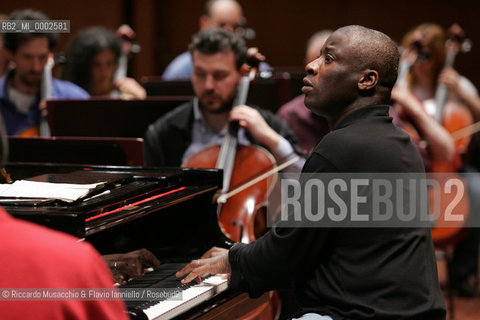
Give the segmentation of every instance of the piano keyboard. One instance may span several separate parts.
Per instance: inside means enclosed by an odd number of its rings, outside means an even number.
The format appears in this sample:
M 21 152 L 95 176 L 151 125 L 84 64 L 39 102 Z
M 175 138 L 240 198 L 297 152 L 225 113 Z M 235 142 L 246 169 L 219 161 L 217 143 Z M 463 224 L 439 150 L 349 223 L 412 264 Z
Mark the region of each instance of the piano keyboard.
M 206 277 L 200 284 L 192 282 L 188 284 L 182 284 L 179 278 L 175 278 L 175 272 L 181 269 L 186 264 L 175 264 L 165 264 L 161 265 L 160 269 L 146 274 L 140 279 L 136 279 L 121 287 L 124 288 L 154 288 L 179 289 L 182 293 L 182 298 L 151 301 L 125 301 L 127 308 L 135 313 L 142 311 L 142 316 L 146 316 L 147 319 L 164 320 L 173 318 L 210 299 L 228 288 L 228 279 L 223 279 L 218 275 Z

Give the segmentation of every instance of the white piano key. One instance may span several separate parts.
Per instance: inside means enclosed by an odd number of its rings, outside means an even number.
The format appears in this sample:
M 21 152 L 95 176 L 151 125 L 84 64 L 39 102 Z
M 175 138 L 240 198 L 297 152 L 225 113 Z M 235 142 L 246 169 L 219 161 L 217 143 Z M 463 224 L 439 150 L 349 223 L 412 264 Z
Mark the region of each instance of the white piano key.
M 168 320 L 188 310 L 222 292 L 228 288 L 228 283 L 227 279 L 223 279 L 219 274 L 206 279 L 200 284 L 195 285 L 187 289 L 182 291 L 182 300 L 168 300 L 162 301 L 157 304 L 144 310 L 144 312 L 150 320 Z

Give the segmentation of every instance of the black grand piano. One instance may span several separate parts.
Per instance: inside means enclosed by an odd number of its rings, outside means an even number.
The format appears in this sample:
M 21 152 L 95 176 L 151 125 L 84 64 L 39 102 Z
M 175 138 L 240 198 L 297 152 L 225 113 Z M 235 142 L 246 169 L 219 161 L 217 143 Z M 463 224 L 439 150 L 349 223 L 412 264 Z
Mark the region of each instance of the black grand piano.
M 13 216 L 69 233 L 91 243 L 102 254 L 125 252 L 145 247 L 154 253 L 162 263 L 160 270 L 149 273 L 141 279 L 129 282 L 126 287 L 138 287 L 169 288 L 182 286 L 174 274 L 183 264 L 197 258 L 212 246 L 229 247 L 232 243 L 219 228 L 216 215 L 216 205 L 211 201 L 222 180 L 221 171 L 213 169 L 163 168 L 159 169 L 132 167 L 57 165 L 8 164 L 7 169 L 13 178 L 44 182 L 89 184 L 103 181 L 103 186 L 87 196 L 72 203 L 49 199 L 19 199 L 0 198 L 1 205 Z M 182 287 L 183 299 L 179 301 L 126 301 L 127 308 L 132 319 L 233 319 L 240 318 L 253 310 L 267 308 L 269 298 L 268 294 L 256 299 L 251 299 L 246 295 L 228 289 L 227 281 L 216 276 L 203 280 L 207 285 L 191 285 Z

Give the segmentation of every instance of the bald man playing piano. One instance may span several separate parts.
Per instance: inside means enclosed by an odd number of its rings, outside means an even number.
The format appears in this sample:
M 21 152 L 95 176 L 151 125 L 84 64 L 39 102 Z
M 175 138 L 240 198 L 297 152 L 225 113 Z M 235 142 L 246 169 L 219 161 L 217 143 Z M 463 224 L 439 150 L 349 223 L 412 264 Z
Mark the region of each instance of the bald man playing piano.
M 319 224 L 306 227 L 277 226 L 252 243 L 246 244 L 237 243 L 230 250 L 214 248 L 176 273 L 184 283 L 212 274 L 228 274 L 232 288 L 247 292 L 254 298 L 264 292 L 293 284 L 300 309 L 293 315 L 299 319 L 445 319 L 445 307 L 438 281 L 435 256 L 429 227 L 395 228 L 355 228 L 346 226 L 339 228 L 326 228 Z M 326 118 L 332 131 L 314 148 L 302 171 L 306 173 L 414 173 L 424 173 L 424 168 L 420 156 L 406 134 L 392 124 L 388 111 L 391 90 L 397 78 L 399 55 L 395 43 L 383 33 L 360 26 L 348 26 L 336 30 L 326 41 L 317 58 L 306 66 L 307 75 L 304 80 L 305 105 L 315 113 Z

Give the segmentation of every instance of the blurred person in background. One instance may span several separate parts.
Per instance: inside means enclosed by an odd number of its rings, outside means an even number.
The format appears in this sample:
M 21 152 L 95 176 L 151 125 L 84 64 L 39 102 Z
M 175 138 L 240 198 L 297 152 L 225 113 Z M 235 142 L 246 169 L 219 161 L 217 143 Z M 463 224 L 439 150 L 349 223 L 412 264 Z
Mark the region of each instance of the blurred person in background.
M 99 96 L 116 98 L 137 99 L 146 99 L 146 91 L 135 79 L 127 77 L 116 77 L 116 72 L 119 67 L 119 60 L 122 54 L 122 40 L 113 32 L 101 26 L 93 26 L 80 31 L 74 37 L 71 41 L 67 49 L 66 56 L 66 63 L 64 67 L 64 79 L 71 81 L 84 89 L 92 96 Z
M 42 100 L 49 98 L 72 99 L 85 99 L 89 97 L 87 92 L 73 83 L 56 79 L 51 79 L 51 86 L 48 93 L 41 90 L 42 78 L 47 61 L 51 59 L 52 51 L 58 41 L 58 35 L 53 33 L 38 33 L 17 32 L 3 34 L 3 46 L 6 51 L 9 60 L 13 61 L 14 67 L 8 71 L 0 81 L 0 110 L 3 117 L 8 135 L 20 135 L 35 136 L 40 134 L 40 124 L 42 117 Z M 11 12 L 8 20 L 48 20 L 47 16 L 41 12 L 28 9 Z
M 244 25 L 245 21 L 242 8 L 238 1 L 234 0 L 210 0 L 205 3 L 204 13 L 199 19 L 199 24 L 200 30 L 219 27 L 235 33 Z M 188 50 L 181 54 L 171 61 L 162 75 L 164 80 L 189 79 L 191 77 L 193 69 L 192 56 Z M 269 70 L 270 66 L 262 60 L 266 59 L 262 56 L 259 67 L 261 71 Z

